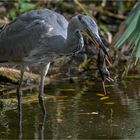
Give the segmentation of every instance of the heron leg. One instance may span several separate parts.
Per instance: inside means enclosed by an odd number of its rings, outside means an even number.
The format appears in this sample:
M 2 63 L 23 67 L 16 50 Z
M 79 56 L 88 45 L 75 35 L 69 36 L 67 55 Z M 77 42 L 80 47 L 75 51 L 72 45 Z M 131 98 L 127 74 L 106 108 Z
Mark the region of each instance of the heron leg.
M 25 70 L 24 66 L 21 66 L 21 71 L 19 83 L 17 89 L 17 93 L 18 105 L 18 109 L 19 123 L 19 134 L 20 136 L 18 137 L 22 137 L 22 93 L 21 89 L 22 85 L 24 72 Z
M 69 61 L 68 62 L 69 66 L 68 67 L 68 79 L 70 83 L 73 83 L 74 82 L 71 75 L 71 65 L 75 57 L 75 55 L 72 55 Z
M 39 121 L 39 127 L 38 125 L 39 135 L 40 135 L 39 139 L 44 140 L 45 128 L 46 116 L 45 115 L 41 117 Z
M 47 65 L 41 65 L 41 74 L 40 83 L 39 90 L 39 94 L 38 99 L 39 97 L 39 103 L 41 107 L 43 114 L 46 115 L 46 109 L 44 101 L 44 85 L 45 77 L 48 71 L 50 64 L 49 62 Z

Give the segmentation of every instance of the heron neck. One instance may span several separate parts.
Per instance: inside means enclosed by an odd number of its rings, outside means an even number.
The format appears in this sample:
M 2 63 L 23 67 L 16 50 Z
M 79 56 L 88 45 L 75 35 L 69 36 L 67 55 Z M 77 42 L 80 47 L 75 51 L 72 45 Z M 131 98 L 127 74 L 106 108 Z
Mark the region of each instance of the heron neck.
M 67 30 L 67 37 L 64 44 L 63 48 L 60 50 L 63 50 L 62 54 L 63 53 L 64 55 L 68 55 L 72 54 L 82 47 L 83 47 L 83 45 L 81 41 L 81 38 L 80 38 L 75 35 L 75 31 L 79 29 L 78 26 L 79 28 L 77 20 L 74 18 L 72 18 L 69 23 Z
M 76 36 L 75 31 L 74 32 L 68 35 L 66 40 L 65 41 L 63 48 L 60 50 L 63 50 L 63 54 L 66 55 L 72 55 L 74 53 L 79 51 L 79 49 L 80 51 L 83 46 L 82 38 L 83 40 L 82 36 L 81 38 Z
M 77 20 L 77 16 L 73 17 L 70 21 L 68 25 L 67 32 L 67 38 L 71 37 L 72 35 L 75 31 L 75 30 L 79 29 L 79 24 Z
M 74 32 L 75 34 L 75 30 L 77 29 L 74 25 L 76 24 L 72 23 L 75 21 L 72 19 L 71 19 L 68 25 L 67 32 L 67 37 L 65 41 L 64 49 L 62 49 L 66 52 L 64 53 L 67 54 L 73 53 L 73 52 L 76 48 L 78 43 L 78 39 L 76 38 Z

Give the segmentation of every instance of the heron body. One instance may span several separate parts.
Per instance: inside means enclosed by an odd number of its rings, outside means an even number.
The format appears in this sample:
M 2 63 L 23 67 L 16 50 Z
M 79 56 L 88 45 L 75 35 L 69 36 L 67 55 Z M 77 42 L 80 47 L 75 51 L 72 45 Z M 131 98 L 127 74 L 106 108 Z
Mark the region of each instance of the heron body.
M 1 31 L 0 36 L 0 62 L 14 63 L 33 64 L 45 64 L 49 63 L 52 59 L 58 55 L 65 55 L 70 54 L 77 51 L 84 45 L 79 42 L 83 40 L 81 35 L 77 28 L 77 32 L 76 34 L 76 30 L 71 31 L 71 35 L 67 34 L 68 21 L 61 15 L 55 12 L 48 10 L 44 9 L 46 10 L 37 10 L 26 13 L 17 18 L 17 19 L 9 24 Z M 79 32 L 79 37 L 78 35 Z M 67 39 L 68 36 L 68 41 Z
M 53 11 L 46 9 L 41 10 L 35 10 L 25 13 L 18 17 L 13 21 L 5 26 L 0 33 L 0 63 L 13 64 L 18 64 L 22 66 L 21 72 L 21 76 L 17 92 L 19 101 L 21 97 L 20 92 L 25 66 L 28 65 L 38 66 L 40 68 L 40 72 L 41 78 L 40 83 L 39 94 L 40 104 L 42 104 L 42 98 L 44 90 L 44 79 L 48 71 L 51 61 L 60 56 L 65 55 L 71 55 L 80 51 L 84 47 L 83 33 L 85 33 L 95 40 L 96 44 L 98 43 L 101 48 L 102 48 L 104 53 L 107 54 L 107 52 L 99 36 L 98 32 L 98 28 L 95 22 L 91 17 L 83 15 L 74 16 L 69 22 L 60 14 Z

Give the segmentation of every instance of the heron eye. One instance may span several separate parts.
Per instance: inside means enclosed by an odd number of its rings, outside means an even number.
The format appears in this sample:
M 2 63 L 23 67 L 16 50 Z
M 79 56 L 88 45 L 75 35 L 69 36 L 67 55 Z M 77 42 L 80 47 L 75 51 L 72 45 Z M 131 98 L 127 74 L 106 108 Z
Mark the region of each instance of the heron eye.
M 76 34 L 80 34 L 80 31 L 78 30 L 75 31 Z
M 78 18 L 81 22 L 82 17 L 80 14 L 78 17 Z

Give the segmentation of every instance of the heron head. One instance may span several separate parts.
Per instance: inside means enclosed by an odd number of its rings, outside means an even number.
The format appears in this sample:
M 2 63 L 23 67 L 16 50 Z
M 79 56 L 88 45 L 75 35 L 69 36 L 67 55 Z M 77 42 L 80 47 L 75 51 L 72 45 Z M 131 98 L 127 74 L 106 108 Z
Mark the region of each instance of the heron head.
M 102 41 L 99 35 L 98 31 L 98 27 L 95 21 L 89 16 L 82 15 L 78 15 L 77 18 L 79 25 L 80 30 L 82 31 L 84 35 L 85 35 L 94 43 L 97 48 L 98 48 L 100 47 L 108 58 L 110 58 L 105 46 Z

